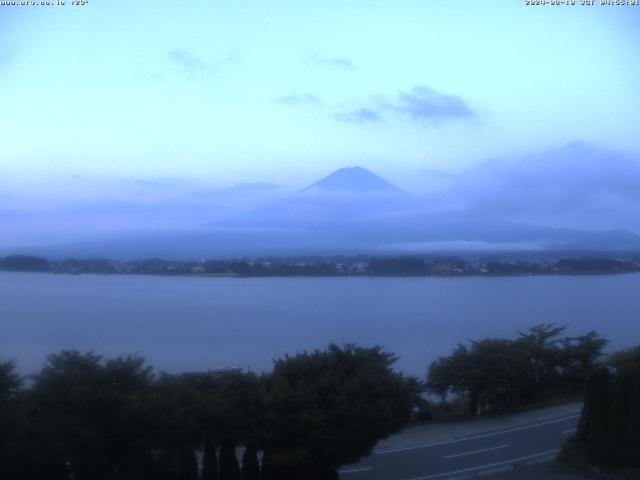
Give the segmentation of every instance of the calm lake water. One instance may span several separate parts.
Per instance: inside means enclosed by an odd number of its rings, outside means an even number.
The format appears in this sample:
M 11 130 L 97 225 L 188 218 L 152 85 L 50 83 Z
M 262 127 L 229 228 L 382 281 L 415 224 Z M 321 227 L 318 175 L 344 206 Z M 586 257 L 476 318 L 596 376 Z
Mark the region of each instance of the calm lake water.
M 568 332 L 575 335 L 595 329 L 611 341 L 610 350 L 640 344 L 640 274 L 596 276 L 476 278 L 264 278 L 254 279 L 129 276 L 73 276 L 0 272 L 0 358 L 16 360 L 24 374 L 38 369 L 47 354 L 69 347 L 109 355 L 140 353 L 159 369 L 170 371 L 235 366 L 259 371 L 270 369 L 273 358 L 305 349 L 323 348 L 330 342 L 355 342 L 364 347 L 379 344 L 401 356 L 397 369 L 423 376 L 430 361 L 449 352 L 460 342 L 492 336 L 510 336 L 537 323 L 554 322 L 568 326 Z

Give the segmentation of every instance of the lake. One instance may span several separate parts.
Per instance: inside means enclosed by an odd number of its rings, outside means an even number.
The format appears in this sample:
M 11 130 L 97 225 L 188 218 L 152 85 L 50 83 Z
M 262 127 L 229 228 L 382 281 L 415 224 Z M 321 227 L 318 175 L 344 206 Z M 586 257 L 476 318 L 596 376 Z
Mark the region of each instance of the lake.
M 331 342 L 354 342 L 364 347 L 379 344 L 401 356 L 396 368 L 423 377 L 431 360 L 449 353 L 457 343 L 492 336 L 515 336 L 517 331 L 545 321 L 567 325 L 569 334 L 581 334 L 594 329 L 611 341 L 610 350 L 640 344 L 640 274 L 589 276 L 571 276 L 435 278 L 221 278 L 81 275 L 77 276 L 0 272 L 0 358 L 17 360 L 20 372 L 29 373 L 38 370 L 46 355 L 68 347 L 108 355 L 139 353 L 158 369 L 173 371 L 227 367 L 239 367 L 256 371 L 269 370 L 274 358 L 306 349 L 323 348 Z

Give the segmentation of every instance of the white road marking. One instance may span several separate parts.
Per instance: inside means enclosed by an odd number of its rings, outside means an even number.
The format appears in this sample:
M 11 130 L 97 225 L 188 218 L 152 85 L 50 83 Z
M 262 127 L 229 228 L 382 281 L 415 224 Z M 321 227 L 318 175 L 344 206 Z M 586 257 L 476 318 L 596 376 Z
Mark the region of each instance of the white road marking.
M 341 470 L 337 473 L 344 474 L 354 473 L 368 471 L 372 470 L 372 467 L 364 467 L 360 468 L 357 468 Z
M 571 419 L 580 417 L 582 414 L 576 414 L 570 416 L 526 426 L 518 427 L 491 433 L 478 435 L 457 439 L 427 444 L 378 451 L 374 451 L 372 454 L 379 455 L 412 450 L 455 443 L 490 437 L 523 430 L 534 428 L 541 426 L 557 423 Z
M 482 476 L 493 475 L 500 473 L 502 473 L 508 471 L 513 470 L 514 467 L 511 465 L 507 465 L 509 466 L 504 466 L 496 468 L 481 472 L 478 473 L 478 476 Z
M 560 433 L 564 434 L 569 434 L 575 432 L 576 432 L 577 428 L 575 428 L 571 429 L 565 430 Z
M 447 459 L 454 458 L 469 455 L 486 452 L 509 447 L 505 444 L 499 446 L 482 449 L 472 451 L 463 453 L 454 454 L 442 457 L 445 459 Z
M 504 461 L 464 469 L 419 477 L 415 477 L 408 480 L 427 480 L 452 475 L 474 471 L 481 470 L 489 468 L 521 461 L 553 454 L 559 452 L 559 449 L 555 449 L 531 455 L 516 458 Z
M 554 457 L 548 457 L 544 458 L 545 457 L 537 459 L 525 463 L 522 465 L 526 466 L 530 466 L 535 465 L 553 460 Z

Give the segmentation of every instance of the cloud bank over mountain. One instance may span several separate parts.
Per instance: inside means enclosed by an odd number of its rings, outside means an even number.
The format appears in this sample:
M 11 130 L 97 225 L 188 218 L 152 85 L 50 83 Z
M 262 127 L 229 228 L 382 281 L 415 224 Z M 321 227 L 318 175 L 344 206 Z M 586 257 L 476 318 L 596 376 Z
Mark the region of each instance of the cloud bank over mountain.
M 478 216 L 488 216 L 558 226 L 571 226 L 575 228 L 604 229 L 624 228 L 640 233 L 640 155 L 600 148 L 581 142 L 575 142 L 557 149 L 509 160 L 488 160 L 469 170 L 448 178 L 446 189 L 431 197 L 429 201 L 449 209 L 459 208 Z

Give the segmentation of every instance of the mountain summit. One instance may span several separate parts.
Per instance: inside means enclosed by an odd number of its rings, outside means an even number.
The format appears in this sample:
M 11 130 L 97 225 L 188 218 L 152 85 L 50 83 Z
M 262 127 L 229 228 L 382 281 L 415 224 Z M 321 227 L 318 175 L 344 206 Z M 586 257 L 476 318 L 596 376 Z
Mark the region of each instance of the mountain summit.
M 400 192 L 402 191 L 383 178 L 362 167 L 355 166 L 355 167 L 342 168 L 334 172 L 315 183 L 303 189 L 303 191 L 315 188 L 325 191 L 344 191 L 360 193 L 379 192 Z

